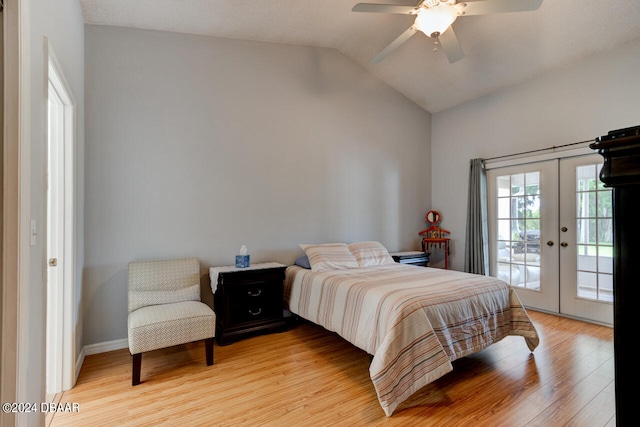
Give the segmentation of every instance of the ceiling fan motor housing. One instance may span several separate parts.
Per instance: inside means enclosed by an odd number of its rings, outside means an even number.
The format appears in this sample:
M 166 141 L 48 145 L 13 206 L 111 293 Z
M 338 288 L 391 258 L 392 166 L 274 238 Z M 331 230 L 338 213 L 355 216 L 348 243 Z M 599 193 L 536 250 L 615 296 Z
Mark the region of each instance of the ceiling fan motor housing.
M 416 27 L 428 36 L 433 38 L 437 38 L 448 29 L 458 16 L 458 10 L 455 6 L 456 0 L 425 0 L 419 9 L 415 22 Z

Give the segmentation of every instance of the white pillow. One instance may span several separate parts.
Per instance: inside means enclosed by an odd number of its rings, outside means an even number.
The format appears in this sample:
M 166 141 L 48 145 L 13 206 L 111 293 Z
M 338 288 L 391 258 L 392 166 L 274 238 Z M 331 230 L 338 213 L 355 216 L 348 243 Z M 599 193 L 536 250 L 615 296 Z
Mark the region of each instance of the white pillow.
M 363 242 L 351 243 L 347 247 L 357 260 L 359 266 L 363 267 L 368 266 L 377 266 L 381 265 L 394 264 L 395 262 L 385 247 L 381 243 L 374 241 L 367 241 Z
M 300 246 L 308 257 L 311 266 L 311 270 L 317 272 L 338 269 L 354 268 L 360 266 L 357 261 L 344 243 L 329 243 L 325 244 L 300 244 Z

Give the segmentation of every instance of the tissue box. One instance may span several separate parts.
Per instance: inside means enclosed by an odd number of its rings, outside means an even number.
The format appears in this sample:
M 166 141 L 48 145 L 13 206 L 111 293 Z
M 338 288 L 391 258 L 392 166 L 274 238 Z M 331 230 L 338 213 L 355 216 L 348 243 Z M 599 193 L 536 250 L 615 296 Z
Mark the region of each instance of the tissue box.
M 238 268 L 246 268 L 250 266 L 250 255 L 236 255 L 235 260 L 235 267 Z

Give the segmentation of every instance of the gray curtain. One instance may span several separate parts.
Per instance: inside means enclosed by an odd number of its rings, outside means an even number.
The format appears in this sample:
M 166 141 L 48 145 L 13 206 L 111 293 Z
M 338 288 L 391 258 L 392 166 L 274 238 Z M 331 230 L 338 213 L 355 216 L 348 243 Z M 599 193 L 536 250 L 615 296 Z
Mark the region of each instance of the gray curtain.
M 488 274 L 488 230 L 487 223 L 486 178 L 483 159 L 471 159 L 470 164 L 467 215 L 466 234 L 465 257 L 465 264 L 464 268 L 466 272 L 485 275 Z

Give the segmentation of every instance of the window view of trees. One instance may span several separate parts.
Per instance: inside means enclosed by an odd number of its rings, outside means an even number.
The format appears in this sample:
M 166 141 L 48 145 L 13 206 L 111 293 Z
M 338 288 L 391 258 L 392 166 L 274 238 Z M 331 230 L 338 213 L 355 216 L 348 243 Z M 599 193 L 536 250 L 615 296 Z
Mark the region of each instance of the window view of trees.
M 597 170 L 594 166 L 590 165 L 578 168 L 577 173 L 577 204 L 579 221 L 578 226 L 579 243 L 590 244 L 612 245 L 613 241 L 612 216 L 612 193 L 610 189 L 605 188 L 602 182 L 597 178 Z

